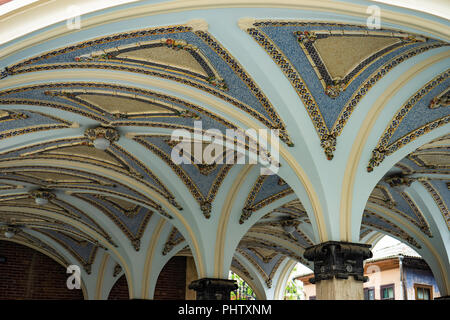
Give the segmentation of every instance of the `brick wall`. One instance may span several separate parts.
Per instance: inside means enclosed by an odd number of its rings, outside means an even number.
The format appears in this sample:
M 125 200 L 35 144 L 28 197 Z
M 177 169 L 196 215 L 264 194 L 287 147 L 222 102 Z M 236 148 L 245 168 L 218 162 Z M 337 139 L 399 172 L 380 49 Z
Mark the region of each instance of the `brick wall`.
M 155 300 L 185 300 L 186 272 L 186 257 L 173 257 L 164 267 L 160 274 L 156 285 L 154 297 Z M 112 289 L 108 298 L 110 300 L 121 300 L 128 299 L 128 288 L 125 275 L 123 275 L 115 284 Z
M 128 300 L 129 298 L 128 286 L 127 282 L 126 277 L 125 275 L 122 275 L 116 282 L 109 293 L 108 300 Z
M 70 299 L 83 299 L 82 290 L 71 290 L 67 289 L 66 284 L 67 278 L 66 269 L 49 257 L 35 250 L 13 242 L 5 241 L 0 241 L 0 256 L 6 257 L 6 263 L 0 263 L 0 299 L 59 299 L 63 300 Z
M 164 267 L 160 274 L 156 285 L 154 297 L 155 300 L 185 300 L 186 280 L 186 257 L 179 257 L 172 257 L 169 261 Z

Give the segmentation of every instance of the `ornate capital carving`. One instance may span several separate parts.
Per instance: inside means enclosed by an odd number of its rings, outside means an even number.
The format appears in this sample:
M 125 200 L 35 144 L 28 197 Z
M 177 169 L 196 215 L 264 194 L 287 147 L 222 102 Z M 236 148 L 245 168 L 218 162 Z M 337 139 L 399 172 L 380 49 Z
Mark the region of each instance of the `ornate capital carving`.
M 386 155 L 386 151 L 384 148 L 380 147 L 376 148 L 372 151 L 372 156 L 367 167 L 367 171 L 370 172 L 372 172 L 374 168 L 374 167 L 379 166 L 384 159 Z
M 309 281 L 312 283 L 316 283 L 322 280 L 328 280 L 333 278 L 342 279 L 348 279 L 349 276 L 353 276 L 355 280 L 364 282 L 368 280 L 368 278 L 364 276 L 364 269 L 363 262 L 364 260 L 372 257 L 372 253 L 370 250 L 371 245 L 346 242 L 329 241 L 307 248 L 304 253 L 304 257 L 310 261 L 314 261 L 314 277 Z
M 99 127 L 95 127 L 97 128 L 92 128 L 88 129 L 85 131 L 85 135 L 89 140 L 93 141 L 98 138 L 104 138 L 112 142 L 119 140 L 119 134 L 117 130 L 113 128 Z
M 40 190 L 36 190 L 30 191 L 31 198 L 32 196 L 34 199 L 39 198 L 45 199 L 49 200 L 55 198 L 55 195 L 51 192 L 47 190 L 43 190 L 39 189 Z
M 325 89 L 325 94 L 334 99 L 338 97 L 341 92 L 344 91 L 345 86 L 343 82 L 340 80 L 335 80 L 333 84 L 327 85 Z
M 211 202 L 207 200 L 201 202 L 200 207 L 205 217 L 208 219 L 210 218 L 210 216 L 212 205 L 211 207 Z
M 328 160 L 332 160 L 333 158 L 333 153 L 336 149 L 336 140 L 337 136 L 336 132 L 334 132 L 330 134 L 324 134 L 322 138 L 321 139 L 321 143 L 322 149 L 323 147 Z
M 173 247 L 173 243 L 169 241 L 170 242 L 166 242 L 163 249 L 162 254 L 164 256 L 168 254 L 171 250 Z
M 134 239 L 133 241 L 132 239 L 132 244 L 135 250 L 138 251 L 140 250 L 140 243 L 141 245 L 140 239 Z
M 240 218 L 239 223 L 242 224 L 250 217 L 253 211 L 254 210 L 248 207 L 246 207 L 242 209 L 242 213 Z
M 122 269 L 122 267 L 118 264 L 116 264 L 114 268 L 113 275 L 113 277 L 115 277 L 121 273 Z
M 388 177 L 383 180 L 391 186 L 389 187 L 395 188 L 402 192 L 414 182 L 415 180 L 414 178 L 410 178 L 406 176 L 402 175 L 396 175 Z
M 197 291 L 197 300 L 230 300 L 230 293 L 238 288 L 235 280 L 221 279 L 207 278 L 204 278 L 194 281 L 189 285 L 189 289 Z
M 298 42 L 303 43 L 312 43 L 317 39 L 317 35 L 313 32 L 309 31 L 299 31 L 297 32 L 296 33 Z

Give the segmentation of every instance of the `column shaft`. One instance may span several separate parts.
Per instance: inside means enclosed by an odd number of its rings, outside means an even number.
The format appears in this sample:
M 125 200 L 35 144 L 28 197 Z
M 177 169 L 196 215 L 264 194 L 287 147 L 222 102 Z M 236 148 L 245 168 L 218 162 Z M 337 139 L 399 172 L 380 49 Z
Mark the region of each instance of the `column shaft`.
M 316 284 L 316 298 L 320 300 L 363 300 L 363 282 L 369 280 L 364 275 L 364 270 L 363 261 L 373 256 L 370 250 L 371 245 L 345 242 L 329 241 L 309 248 L 304 253 L 304 257 L 309 260 L 314 262 L 314 277 L 309 281 Z
M 316 284 L 316 298 L 319 300 L 363 300 L 363 282 L 355 280 L 355 279 L 351 277 L 347 279 L 339 279 L 333 278 L 329 280 L 323 280 L 317 283 Z
M 187 257 L 186 264 L 186 290 L 185 299 L 188 300 L 196 300 L 196 292 L 193 290 L 189 290 L 189 285 L 194 281 L 198 279 L 197 272 L 194 259 L 191 257 Z

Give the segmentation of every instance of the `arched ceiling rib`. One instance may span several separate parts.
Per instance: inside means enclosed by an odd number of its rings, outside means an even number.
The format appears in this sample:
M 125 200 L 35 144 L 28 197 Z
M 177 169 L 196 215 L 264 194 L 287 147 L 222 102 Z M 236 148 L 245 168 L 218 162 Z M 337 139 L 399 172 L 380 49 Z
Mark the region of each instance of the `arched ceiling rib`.
M 448 215 L 447 200 L 450 196 L 449 190 L 447 185 L 449 181 L 448 173 L 449 163 L 444 156 L 433 156 L 437 150 L 446 150 L 448 146 L 448 135 L 444 135 L 422 146 L 397 163 L 380 181 L 374 189 L 368 201 L 362 221 L 362 229 L 367 228 L 391 235 L 408 244 L 427 259 L 428 264 L 432 266 L 433 272 L 439 283 L 440 290 L 447 290 L 448 286 L 448 255 Z M 428 197 L 427 192 L 431 201 L 423 200 Z M 422 161 L 418 160 L 425 155 Z M 421 191 L 417 193 L 417 187 Z M 432 210 L 438 214 L 432 214 Z
M 286 142 L 290 141 L 282 121 L 267 98 L 236 60 L 208 33 L 202 30 L 197 30 L 188 25 L 177 25 L 169 27 L 150 29 L 118 34 L 84 42 L 37 56 L 5 68 L 6 76 L 46 70 L 82 68 L 112 70 L 116 70 L 158 77 L 185 84 L 214 95 L 230 103 L 254 117 L 270 128 L 280 129 L 281 133 L 280 137 Z M 196 114 L 181 114 L 185 117 L 192 117 Z M 175 62 L 182 64 L 174 67 Z M 121 114 L 113 114 L 120 118 Z
M 448 186 L 449 176 L 449 162 L 447 158 L 447 153 L 449 146 L 449 136 L 445 135 L 436 139 L 414 151 L 396 164 L 377 185 L 369 198 L 369 202 L 376 203 L 387 207 L 411 222 L 430 238 L 433 236 L 429 228 L 429 223 L 417 206 L 411 194 L 408 193 L 409 188 L 413 182 L 422 184 L 433 198 L 437 207 L 442 214 L 442 219 L 448 227 L 449 223 L 448 210 L 448 200 L 450 196 Z
M 434 153 L 447 149 L 448 134 L 435 140 L 419 148 L 396 164 L 376 186 L 371 194 L 362 220 L 360 237 L 361 241 L 367 241 L 371 243 L 380 233 L 392 236 L 409 245 L 417 251 L 426 256 L 430 263 L 434 265 L 436 258 L 445 264 L 445 257 L 428 257 L 430 253 L 430 246 L 438 248 L 445 243 L 446 233 L 442 234 L 436 229 L 435 224 L 448 224 L 448 201 L 449 197 L 448 168 L 448 161 Z M 294 242 L 303 250 L 315 243 L 306 234 L 310 223 L 305 210 L 298 199 L 287 203 L 265 215 L 249 229 L 237 249 L 245 253 L 252 248 L 259 248 L 264 254 L 259 254 L 260 261 L 254 257 L 250 260 L 259 270 L 274 257 L 280 254 L 286 254 L 282 246 L 283 241 Z M 421 200 L 416 198 L 416 194 L 408 188 L 415 181 L 424 186 L 430 194 L 435 202 L 430 204 L 436 206 L 441 214 L 437 221 L 419 206 Z M 266 240 L 269 236 L 279 240 L 277 244 L 281 246 L 278 248 Z M 427 155 L 427 163 L 415 160 L 423 154 Z M 384 214 L 385 209 L 399 218 L 393 220 L 388 216 Z M 414 225 L 415 233 L 411 228 L 405 227 L 409 224 Z M 295 260 L 295 255 L 286 255 L 290 258 Z M 432 271 L 441 273 L 442 269 Z M 295 229 L 285 228 L 292 225 Z M 265 236 L 258 238 L 258 234 Z M 304 259 L 298 262 L 305 263 Z M 253 254 L 258 258 L 258 253 Z M 379 207 L 385 208 L 379 211 Z

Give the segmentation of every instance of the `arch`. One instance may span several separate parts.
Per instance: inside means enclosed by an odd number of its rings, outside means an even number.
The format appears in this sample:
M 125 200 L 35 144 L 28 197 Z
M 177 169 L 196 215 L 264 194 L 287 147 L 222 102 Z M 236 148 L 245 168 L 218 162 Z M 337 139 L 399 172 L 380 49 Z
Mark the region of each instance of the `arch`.
M 340 216 L 342 240 L 351 241 L 357 238 L 355 229 L 350 226 L 360 220 L 362 212 L 358 207 L 359 214 L 353 214 L 354 210 L 352 202 L 357 175 L 368 175 L 361 173 L 361 162 L 363 155 L 366 151 L 369 137 L 373 137 L 374 126 L 383 110 L 388 105 L 389 101 L 397 92 L 403 88 L 404 83 L 437 62 L 442 61 L 449 56 L 447 52 L 441 52 L 416 65 L 403 74 L 396 80 L 396 84 L 392 86 L 386 91 L 384 95 L 379 97 L 370 110 L 360 128 L 355 142 L 349 155 L 350 160 L 347 164 L 342 186 L 343 192 L 340 210 Z M 442 132 L 447 127 L 443 127 L 435 130 L 416 140 L 416 144 L 412 143 L 390 156 L 386 161 L 385 165 L 379 168 L 375 179 L 381 177 L 383 172 L 386 172 L 390 168 L 386 164 L 389 162 L 391 166 L 405 156 L 407 150 L 412 150 L 412 145 L 419 146 L 431 140 Z
M 417 250 L 427 262 L 432 270 L 440 291 L 444 294 L 448 291 L 449 284 L 448 267 L 448 258 L 446 263 L 431 243 L 421 232 L 417 230 L 417 227 L 411 225 L 411 223 L 403 221 L 404 220 L 383 207 L 369 204 L 368 207 L 372 209 L 393 221 L 403 229 L 408 231 L 424 248 L 423 249 L 417 248 Z M 398 240 L 403 242 L 405 240 L 396 237 Z
M 289 260 L 284 266 L 281 270 L 280 273 L 275 289 L 274 296 L 274 300 L 282 300 L 284 297 L 285 289 L 290 275 L 296 264 L 296 262 L 292 260 Z

